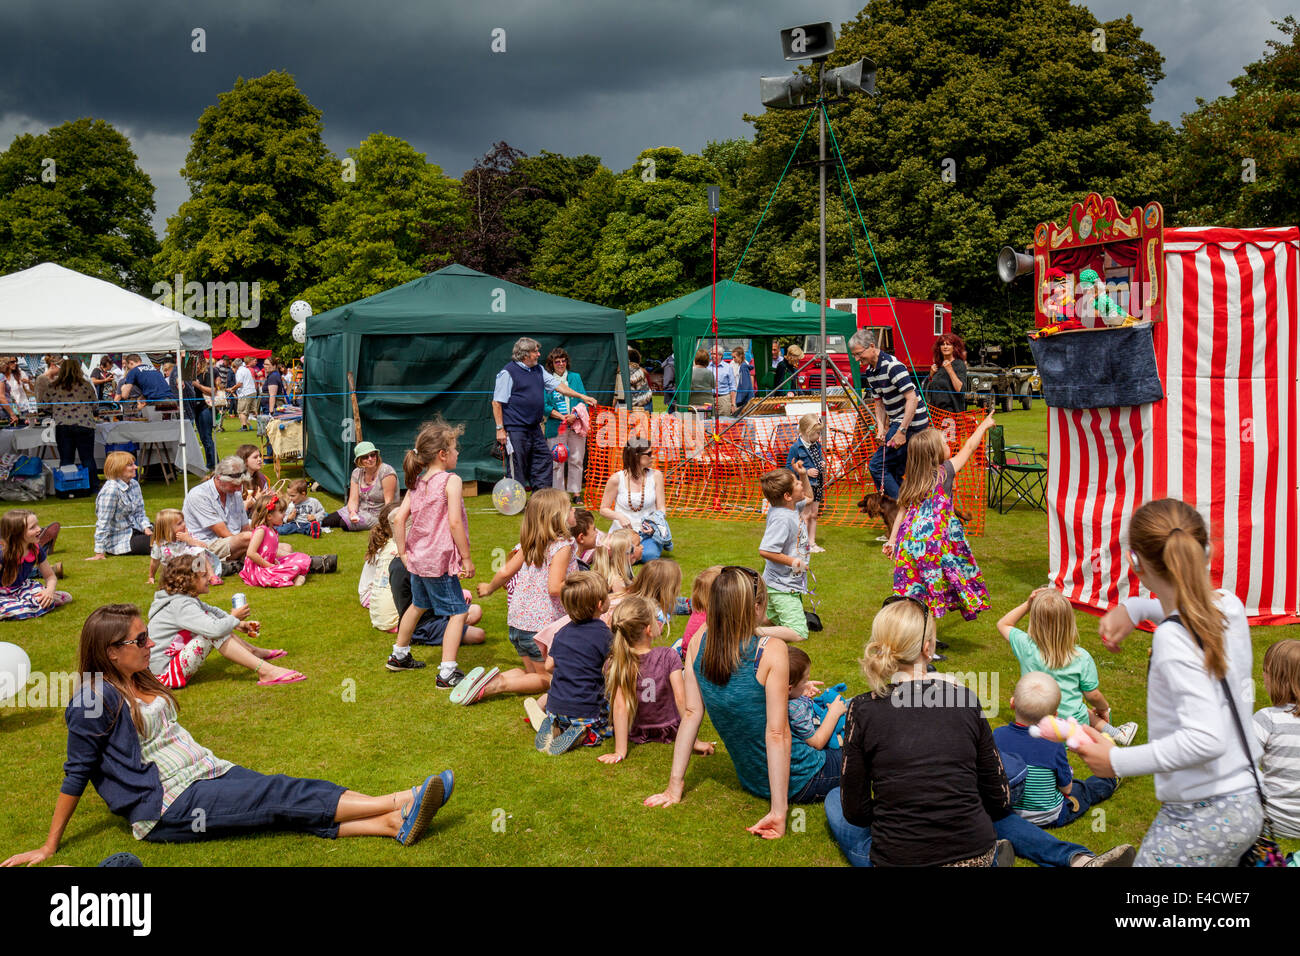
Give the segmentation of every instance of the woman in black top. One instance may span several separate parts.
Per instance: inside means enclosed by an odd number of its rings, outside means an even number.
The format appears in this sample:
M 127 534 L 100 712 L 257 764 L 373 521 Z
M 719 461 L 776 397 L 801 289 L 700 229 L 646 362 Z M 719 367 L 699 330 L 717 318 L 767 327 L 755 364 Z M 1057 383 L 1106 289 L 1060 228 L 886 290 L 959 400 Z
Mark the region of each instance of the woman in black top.
M 963 339 L 953 333 L 945 333 L 935 342 L 930 376 L 925 387 L 926 400 L 932 408 L 956 412 L 964 411 L 966 406 L 965 394 L 968 382 L 967 377 L 966 350 Z
M 847 716 L 841 786 L 826 797 L 826 813 L 832 834 L 853 865 L 900 866 L 989 866 L 994 862 L 996 838 L 992 820 L 1010 813 L 1009 787 L 991 731 L 974 692 L 942 675 L 926 672 L 935 651 L 935 625 L 925 606 L 905 597 L 889 603 L 875 616 L 862 667 L 873 691 L 852 699 Z
M 793 395 L 798 393 L 796 374 L 804 359 L 804 351 L 798 346 L 792 344 L 786 348 L 784 357 L 774 372 L 775 380 L 774 385 L 778 391 L 783 391 L 788 395 Z

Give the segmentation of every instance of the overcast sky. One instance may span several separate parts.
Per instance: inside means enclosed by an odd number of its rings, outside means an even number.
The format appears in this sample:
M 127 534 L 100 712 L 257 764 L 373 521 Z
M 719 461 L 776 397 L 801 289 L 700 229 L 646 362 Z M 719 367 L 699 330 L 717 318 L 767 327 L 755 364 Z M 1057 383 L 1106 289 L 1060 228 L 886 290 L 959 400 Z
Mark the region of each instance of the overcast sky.
M 785 72 L 778 39 L 780 28 L 823 18 L 839 25 L 857 15 L 863 0 L 709 0 L 704 4 L 681 0 L 471 0 L 228 0 L 176 3 L 169 0 L 5 0 L 0 9 L 0 150 L 18 133 L 42 131 L 85 115 L 108 120 L 129 136 L 156 189 L 158 231 L 189 193 L 179 174 L 199 114 L 240 76 L 255 77 L 274 69 L 287 69 L 324 117 L 326 143 L 338 156 L 377 129 L 406 139 L 455 177 L 500 138 L 527 152 L 594 153 L 615 171 L 625 169 L 646 146 L 674 145 L 695 152 L 709 140 L 752 135 L 741 114 L 758 111 L 758 76 Z M 1294 9 L 1294 0 L 1092 0 L 1087 5 L 1102 21 L 1131 14 L 1165 58 L 1166 79 L 1156 88 L 1155 117 L 1176 123 L 1199 97 L 1210 99 L 1231 91 L 1227 82 L 1264 53 L 1266 41 L 1282 35 L 1270 23 Z M 206 31 L 206 53 L 191 52 L 193 29 Z M 504 30 L 505 53 L 491 51 L 496 29 Z

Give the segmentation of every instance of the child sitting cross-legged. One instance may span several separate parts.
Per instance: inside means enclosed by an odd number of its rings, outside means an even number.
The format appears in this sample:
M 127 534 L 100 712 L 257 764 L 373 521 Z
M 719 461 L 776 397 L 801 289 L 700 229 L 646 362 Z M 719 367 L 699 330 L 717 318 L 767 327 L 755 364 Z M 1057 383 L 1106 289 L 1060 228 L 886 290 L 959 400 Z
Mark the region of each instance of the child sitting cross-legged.
M 800 647 L 790 646 L 789 651 L 789 722 L 792 734 L 816 750 L 843 749 L 844 716 L 849 709 L 838 690 L 818 691 L 818 682 L 811 680 L 811 659 Z
M 275 529 L 281 536 L 297 533 L 319 538 L 321 531 L 320 523 L 328 514 L 323 505 L 315 498 L 309 496 L 310 485 L 303 479 L 293 479 L 287 486 L 286 495 L 289 502 L 284 513 L 284 522 Z
M 1020 816 L 1042 828 L 1054 828 L 1068 824 L 1111 796 L 1119 785 L 1117 778 L 1093 777 L 1082 780 L 1074 779 L 1064 743 L 1030 735 L 1029 729 L 1045 717 L 1056 714 L 1061 702 L 1061 690 L 1056 681 L 1047 673 L 1035 671 L 1023 675 L 1017 683 L 1011 703 L 1014 713 L 1014 723 L 996 729 L 992 736 L 1001 753 L 1018 755 L 1025 762 L 1027 769 L 1023 794 L 1011 809 Z
M 627 756 L 629 743 L 675 742 L 685 704 L 685 684 L 682 659 L 672 647 L 652 647 L 654 639 L 659 638 L 668 622 L 668 616 L 656 601 L 640 594 L 627 594 L 612 613 L 611 628 L 613 635 L 612 648 L 605 676 L 606 697 L 610 704 L 614 729 L 615 751 L 598 757 L 604 763 L 619 763 Z M 714 754 L 714 744 L 697 740 L 693 752 L 708 755 Z M 657 559 L 645 567 L 664 564 L 666 559 Z
M 597 746 L 612 734 L 605 694 L 604 664 L 610 653 L 612 635 L 609 626 L 599 617 L 608 609 L 609 591 L 606 581 L 594 570 L 567 575 L 562 589 L 561 601 L 571 620 L 556 635 L 549 653 L 554 665 L 545 712 L 535 738 L 535 749 L 548 754 L 562 754 L 578 746 Z

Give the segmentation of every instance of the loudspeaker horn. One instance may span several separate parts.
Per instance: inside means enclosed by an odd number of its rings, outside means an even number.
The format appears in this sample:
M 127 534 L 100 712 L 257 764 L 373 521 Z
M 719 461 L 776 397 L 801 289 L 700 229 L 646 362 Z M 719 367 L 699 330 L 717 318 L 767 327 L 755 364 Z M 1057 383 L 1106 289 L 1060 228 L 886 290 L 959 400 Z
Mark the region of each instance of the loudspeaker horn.
M 1000 278 L 1007 283 L 1014 281 L 1017 277 L 1033 270 L 1034 266 L 1034 257 L 1016 251 L 1013 247 L 1007 246 L 1000 251 L 997 260 L 997 270 Z

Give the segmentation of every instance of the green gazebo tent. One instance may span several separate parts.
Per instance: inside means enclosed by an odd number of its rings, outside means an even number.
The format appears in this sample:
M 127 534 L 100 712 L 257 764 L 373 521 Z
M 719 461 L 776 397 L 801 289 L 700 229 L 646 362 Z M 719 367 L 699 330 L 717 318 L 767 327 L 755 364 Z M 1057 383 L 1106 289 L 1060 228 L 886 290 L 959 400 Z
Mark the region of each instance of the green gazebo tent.
M 404 284 L 308 319 L 304 359 L 305 387 L 306 470 L 330 492 L 345 494 L 352 469 L 352 447 L 362 439 L 373 442 L 402 478 L 401 461 L 421 424 L 439 413 L 450 422 L 465 424 L 456 471 L 464 480 L 494 481 L 504 474 L 501 459 L 493 458 L 494 424 L 490 406 L 495 376 L 511 359 L 512 344 L 523 335 L 541 342 L 543 360 L 553 347 L 564 347 L 590 395 L 610 404 L 616 370 L 628 379 L 626 321 L 624 312 L 532 290 L 456 264 Z M 348 372 L 353 375 L 363 434 L 359 438 L 354 432 Z
M 754 354 L 760 392 L 774 384 L 770 362 L 763 360 L 770 353 L 771 339 L 783 335 L 820 335 L 820 311 L 816 301 L 809 302 L 725 279 L 716 285 L 717 334 L 719 339 L 741 337 L 755 339 Z M 672 338 L 676 375 L 675 395 L 678 405 L 685 405 L 690 387 L 690 371 L 699 339 L 712 337 L 712 285 L 627 317 L 627 337 L 633 339 L 667 337 Z M 857 329 L 856 317 L 846 312 L 826 309 L 827 335 L 842 335 L 847 340 Z M 856 363 L 851 363 L 854 385 L 859 384 Z

